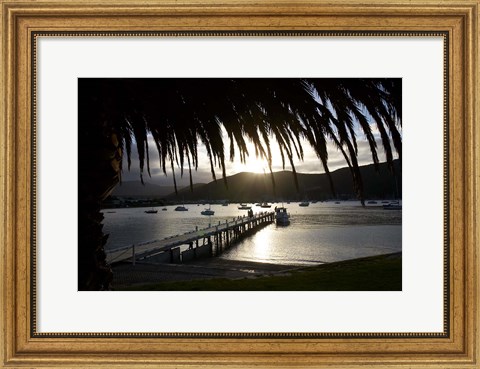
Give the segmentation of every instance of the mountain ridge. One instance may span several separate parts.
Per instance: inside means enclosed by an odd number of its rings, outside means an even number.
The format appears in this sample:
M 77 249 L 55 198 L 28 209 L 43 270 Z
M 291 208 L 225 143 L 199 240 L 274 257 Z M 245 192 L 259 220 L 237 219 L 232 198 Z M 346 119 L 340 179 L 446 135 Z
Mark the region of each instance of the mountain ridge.
M 118 184 L 112 192 L 112 196 L 123 197 L 164 197 L 174 192 L 174 186 L 162 186 L 151 183 L 146 181 L 143 185 L 140 180 L 137 181 L 123 181 Z
M 111 196 L 120 197 L 138 197 L 163 199 L 169 202 L 184 201 L 216 201 L 227 200 L 233 202 L 254 202 L 284 200 L 320 200 L 336 198 L 341 199 L 350 199 L 355 197 L 350 169 L 346 167 L 330 172 L 336 193 L 333 197 L 328 178 L 326 174 L 319 174 L 297 173 L 298 189 L 295 185 L 294 172 L 285 170 L 273 173 L 274 186 L 271 174 L 260 174 L 248 172 L 242 172 L 226 177 L 226 186 L 223 178 L 207 183 L 194 184 L 193 190 L 188 186 L 179 189 L 176 195 L 173 186 L 161 186 L 146 182 L 145 186 L 138 181 L 127 181 L 116 187 Z M 400 160 L 395 160 L 393 165 L 395 175 L 389 171 L 386 163 L 380 163 L 378 173 L 372 164 L 360 166 L 364 187 L 365 198 L 389 199 L 401 197 L 402 185 L 402 178 Z
M 336 197 L 332 194 L 330 183 L 326 174 L 315 174 L 297 173 L 298 189 L 296 188 L 293 172 L 289 171 L 273 172 L 274 187 L 272 181 L 271 174 L 258 174 L 247 172 L 238 173 L 226 178 L 227 188 L 223 179 L 218 179 L 202 186 L 198 186 L 192 190 L 188 187 L 179 190 L 177 194 L 173 193 L 167 196 L 167 200 L 182 200 L 186 201 L 207 200 L 213 201 L 226 200 L 233 202 L 254 202 L 284 200 L 322 200 L 335 198 L 342 199 L 349 199 L 356 198 L 353 189 L 353 182 L 349 167 L 330 172 L 336 193 Z M 395 175 L 388 170 L 386 163 L 380 163 L 378 172 L 376 172 L 373 164 L 360 167 L 364 186 L 365 198 L 389 199 L 401 197 L 401 184 L 402 180 L 400 163 L 397 159 L 394 163 Z

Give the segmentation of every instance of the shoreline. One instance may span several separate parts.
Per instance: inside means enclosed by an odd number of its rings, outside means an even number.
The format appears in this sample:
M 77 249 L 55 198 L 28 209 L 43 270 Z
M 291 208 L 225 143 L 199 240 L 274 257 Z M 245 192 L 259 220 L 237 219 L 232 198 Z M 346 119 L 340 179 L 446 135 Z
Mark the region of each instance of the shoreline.
M 112 266 L 114 271 L 114 290 L 121 290 L 237 290 L 306 290 L 344 290 L 350 286 L 354 290 L 369 290 L 381 288 L 381 290 L 401 290 L 401 276 L 402 252 L 392 253 L 308 266 L 271 264 L 258 262 L 230 260 L 212 257 L 183 264 L 164 264 L 149 262 L 137 262 L 135 266 L 129 263 L 119 263 Z M 318 278 L 318 285 L 313 281 Z M 312 281 L 304 279 L 308 276 Z M 347 276 L 351 280 L 344 280 Z
M 193 281 L 220 278 L 233 279 L 251 278 L 270 274 L 287 273 L 294 270 L 305 268 L 306 266 L 274 264 L 248 261 L 228 260 L 215 257 L 211 257 L 180 264 L 162 263 L 158 263 L 146 261 L 140 262 L 137 261 L 135 266 L 128 262 L 123 262 L 113 265 L 114 275 L 114 287 L 118 288 L 155 283 L 189 281 Z

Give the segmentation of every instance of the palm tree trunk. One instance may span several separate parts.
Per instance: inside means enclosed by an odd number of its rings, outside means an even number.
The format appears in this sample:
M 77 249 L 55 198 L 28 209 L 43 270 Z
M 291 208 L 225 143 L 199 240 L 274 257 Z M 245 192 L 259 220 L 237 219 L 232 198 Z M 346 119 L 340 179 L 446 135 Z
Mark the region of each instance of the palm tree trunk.
M 96 117 L 87 113 L 81 113 L 79 119 L 79 163 L 79 184 L 78 199 L 79 203 L 78 222 L 78 290 L 107 290 L 112 289 L 112 271 L 106 260 L 106 255 L 104 249 L 108 236 L 103 233 L 103 215 L 101 211 L 102 203 L 108 196 L 119 181 L 121 166 L 121 151 L 119 143 L 112 127 L 106 122 L 95 124 L 102 115 Z M 88 123 L 83 118 L 93 118 Z

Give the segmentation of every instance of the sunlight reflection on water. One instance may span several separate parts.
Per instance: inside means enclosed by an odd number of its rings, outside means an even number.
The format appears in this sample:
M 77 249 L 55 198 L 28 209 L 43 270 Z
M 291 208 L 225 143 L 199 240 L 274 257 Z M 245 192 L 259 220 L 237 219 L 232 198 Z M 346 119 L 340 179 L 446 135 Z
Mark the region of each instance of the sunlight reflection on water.
M 401 226 L 395 225 L 358 226 L 354 225 L 342 226 L 321 226 L 317 228 L 303 229 L 286 229 L 289 227 L 278 227 L 273 225 L 259 231 L 253 236 L 243 241 L 237 246 L 226 251 L 221 257 L 227 259 L 237 260 L 258 261 L 282 264 L 306 264 L 330 262 L 380 254 L 391 253 L 401 251 Z M 264 243 L 268 243 L 267 249 Z

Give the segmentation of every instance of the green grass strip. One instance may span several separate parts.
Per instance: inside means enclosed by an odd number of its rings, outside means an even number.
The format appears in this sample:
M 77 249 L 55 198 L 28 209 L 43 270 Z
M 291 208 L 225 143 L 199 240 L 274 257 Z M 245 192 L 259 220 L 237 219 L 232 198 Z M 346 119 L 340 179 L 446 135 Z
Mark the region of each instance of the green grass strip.
M 313 267 L 308 267 L 293 271 L 286 275 L 272 275 L 238 279 L 229 279 L 221 278 L 206 280 L 200 280 L 176 282 L 167 282 L 144 285 L 131 286 L 125 290 L 145 291 L 149 290 L 162 291 L 402 291 L 402 260 L 401 253 L 394 254 L 377 256 L 331 263 Z

